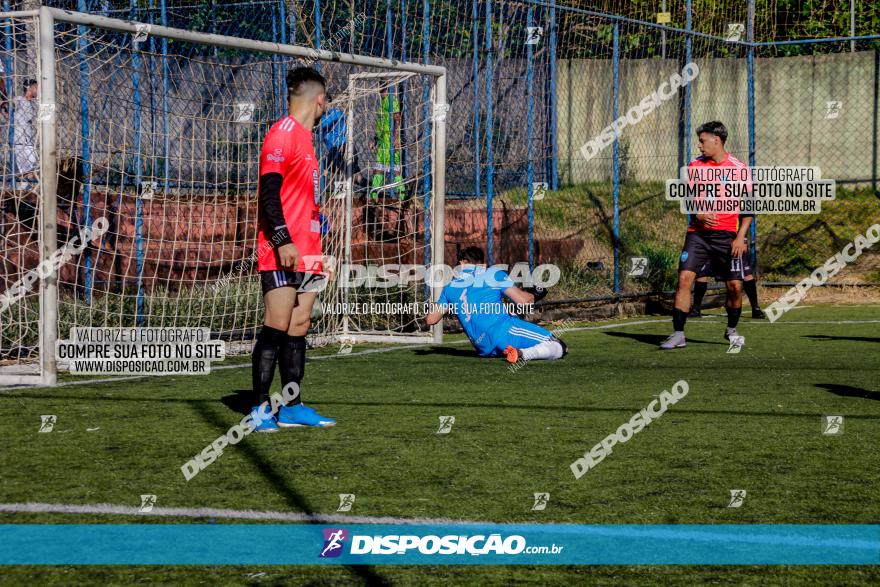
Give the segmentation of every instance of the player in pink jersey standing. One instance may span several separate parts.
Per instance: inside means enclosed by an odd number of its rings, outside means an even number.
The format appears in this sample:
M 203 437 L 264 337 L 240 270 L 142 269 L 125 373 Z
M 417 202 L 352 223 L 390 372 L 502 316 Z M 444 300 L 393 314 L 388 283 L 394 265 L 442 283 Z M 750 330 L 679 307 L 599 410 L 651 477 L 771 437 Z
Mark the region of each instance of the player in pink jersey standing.
M 335 420 L 322 416 L 303 403 L 299 393 L 274 415 L 268 406 L 269 393 L 277 363 L 283 387 L 295 382 L 297 389 L 304 375 L 306 340 L 313 304 L 324 283 L 321 244 L 319 168 L 312 141 L 312 131 L 327 109 L 326 85 L 323 76 L 312 68 L 298 67 L 287 74 L 288 115 L 275 123 L 265 137 L 260 156 L 258 194 L 258 264 L 265 306 L 264 322 L 255 344 L 252 357 L 252 380 L 257 402 L 251 413 L 258 432 L 276 432 L 281 427 L 329 427 L 335 425 Z
M 713 274 L 725 281 L 727 292 L 726 308 L 728 321 L 724 337 L 728 340 L 737 334 L 736 328 L 741 314 L 743 289 L 742 282 L 746 272 L 743 265 L 749 263 L 745 236 L 752 222 L 752 217 L 733 213 L 728 214 L 700 213 L 691 217 L 679 264 L 679 275 L 673 310 L 673 333 L 660 346 L 663 350 L 686 347 L 684 328 L 691 305 L 691 290 L 697 275 Z M 721 122 L 712 121 L 698 127 L 697 132 L 701 156 L 689 164 L 689 168 L 710 167 L 731 167 L 731 176 L 748 175 L 748 167 L 726 151 L 725 144 L 729 133 Z M 720 192 L 726 191 L 722 184 Z

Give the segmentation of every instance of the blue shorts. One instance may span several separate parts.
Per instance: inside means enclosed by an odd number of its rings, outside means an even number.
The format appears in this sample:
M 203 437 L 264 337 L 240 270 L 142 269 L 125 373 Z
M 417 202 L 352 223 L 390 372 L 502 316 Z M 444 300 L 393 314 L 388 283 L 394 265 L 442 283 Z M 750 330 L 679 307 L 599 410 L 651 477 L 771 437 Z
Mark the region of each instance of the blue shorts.
M 494 345 L 492 356 L 502 355 L 504 350 L 508 345 L 519 349 L 530 348 L 555 337 L 552 333 L 540 326 L 512 316 L 505 323 L 500 325 L 492 334 L 492 341 Z

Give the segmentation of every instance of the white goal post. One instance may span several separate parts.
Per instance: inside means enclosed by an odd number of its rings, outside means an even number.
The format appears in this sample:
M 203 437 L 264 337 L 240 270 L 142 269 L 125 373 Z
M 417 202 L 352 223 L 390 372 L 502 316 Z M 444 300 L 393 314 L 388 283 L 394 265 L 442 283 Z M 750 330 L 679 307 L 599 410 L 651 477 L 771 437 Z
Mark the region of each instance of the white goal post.
M 14 30 L 13 39 L 0 45 L 8 87 L 19 88 L 31 76 L 39 81 L 34 149 L 38 172 L 26 176 L 18 166 L 21 145 L 0 142 L 2 173 L 0 220 L 0 290 L 5 305 L 0 311 L 0 385 L 57 383 L 56 341 L 71 327 L 211 327 L 212 335 L 227 339 L 227 349 L 248 352 L 261 321 L 262 301 L 255 268 L 257 167 L 261 141 L 270 125 L 286 114 L 283 72 L 300 64 L 318 62 L 347 127 L 342 166 L 332 164 L 321 133 L 315 135 L 323 176 L 321 225 L 325 251 L 344 265 L 443 265 L 444 232 L 447 77 L 445 67 L 203 33 L 43 7 L 36 10 L 0 13 L 0 32 Z M 311 344 L 374 342 L 442 342 L 442 322 L 425 332 L 413 314 L 402 318 L 354 314 L 349 309 L 355 302 L 373 306 L 437 301 L 440 285 L 426 282 L 382 288 L 333 280 L 319 297 L 324 307 L 343 311 L 316 312 Z M 85 246 L 65 257 L 66 248 L 102 217 L 109 226 L 99 237 L 90 232 Z M 389 125 L 390 166 L 380 137 L 382 125 Z M 329 198 L 336 184 L 346 186 L 342 198 Z M 0 137 L 11 133 L 12 120 L 0 123 Z M 210 54 L 200 47 L 220 49 Z

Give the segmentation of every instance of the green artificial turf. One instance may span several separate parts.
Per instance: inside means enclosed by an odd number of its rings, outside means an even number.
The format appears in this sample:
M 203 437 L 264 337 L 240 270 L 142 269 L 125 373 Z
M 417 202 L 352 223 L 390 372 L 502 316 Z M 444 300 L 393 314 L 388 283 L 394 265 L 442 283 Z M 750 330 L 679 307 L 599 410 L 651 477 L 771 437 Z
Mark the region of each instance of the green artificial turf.
M 747 342 L 740 354 L 727 354 L 722 313 L 687 322 L 688 348 L 661 353 L 656 346 L 671 330 L 667 318 L 649 317 L 614 323 L 586 324 L 563 335 L 571 353 L 561 362 L 530 363 L 513 374 L 502 359 L 481 359 L 457 336 L 441 347 L 402 348 L 309 361 L 302 389 L 306 402 L 340 422 L 333 430 L 292 429 L 273 435 L 252 434 L 187 483 L 179 467 L 242 418 L 250 382 L 250 368 L 218 370 L 204 377 L 159 377 L 41 389 L 0 391 L 0 502 L 139 505 L 141 494 L 157 494 L 157 506 L 335 513 L 341 492 L 357 494 L 351 515 L 442 518 L 502 522 L 609 524 L 877 524 L 880 518 L 880 306 L 815 306 L 791 311 L 774 324 L 743 319 L 740 330 Z M 545 567 L 432 567 L 306 568 L 284 567 L 9 567 L 0 569 L 2 584 L 354 584 L 380 582 L 395 584 L 755 584 L 866 584 L 880 580 L 877 568 L 799 567 Z M 689 394 L 578 480 L 568 466 L 680 379 L 688 382 Z M 0 523 L 200 523 L 205 519 L 59 514 L 0 514 Z M 844 415 L 843 435 L 822 435 L 822 415 Z M 531 511 L 534 492 L 550 492 L 550 502 L 545 511 Z M 731 488 L 747 490 L 742 508 L 726 508 Z M 38 433 L 41 414 L 59 418 L 52 433 Z M 450 434 L 437 434 L 440 415 L 456 418 Z M 310 351 L 311 358 L 335 353 L 332 348 Z

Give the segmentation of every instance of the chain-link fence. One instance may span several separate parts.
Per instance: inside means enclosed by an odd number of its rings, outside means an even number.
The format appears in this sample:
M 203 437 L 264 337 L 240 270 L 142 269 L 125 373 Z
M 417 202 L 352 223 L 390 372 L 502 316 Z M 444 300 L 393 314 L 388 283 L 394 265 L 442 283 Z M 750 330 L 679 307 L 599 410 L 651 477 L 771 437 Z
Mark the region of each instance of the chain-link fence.
M 816 216 L 759 216 L 753 250 L 764 280 L 791 282 L 816 266 L 876 218 L 880 10 L 868 2 L 853 2 L 856 40 L 827 41 L 827 36 L 850 36 L 850 3 L 827 6 L 776 0 L 741 2 L 642 1 L 557 4 L 537 1 L 499 2 L 484 0 L 387 0 L 363 3 L 341 0 L 226 2 L 206 0 L 60 0 L 49 5 L 174 27 L 446 66 L 449 78 L 446 233 L 447 259 L 461 246 L 482 245 L 494 263 L 557 264 L 563 278 L 551 295 L 557 299 L 606 297 L 671 289 L 687 220 L 663 196 L 664 181 L 697 155 L 695 129 L 702 122 L 721 119 L 730 131 L 727 149 L 747 165 L 813 165 L 838 182 L 838 199 Z M 235 57 L 217 48 L 174 41 L 149 45 L 154 55 L 172 54 L 233 65 Z M 283 72 L 295 63 L 278 62 L 267 76 L 266 96 L 281 103 Z M 880 284 L 876 260 L 867 256 L 845 279 Z M 649 102 L 614 141 L 603 130 L 649 98 Z M 674 81 L 691 62 L 699 72 L 688 84 Z M 402 117 L 412 116 L 416 105 L 401 94 Z M 331 92 L 346 82 L 331 75 Z M 6 2 L 9 8 L 26 7 L 24 3 Z

